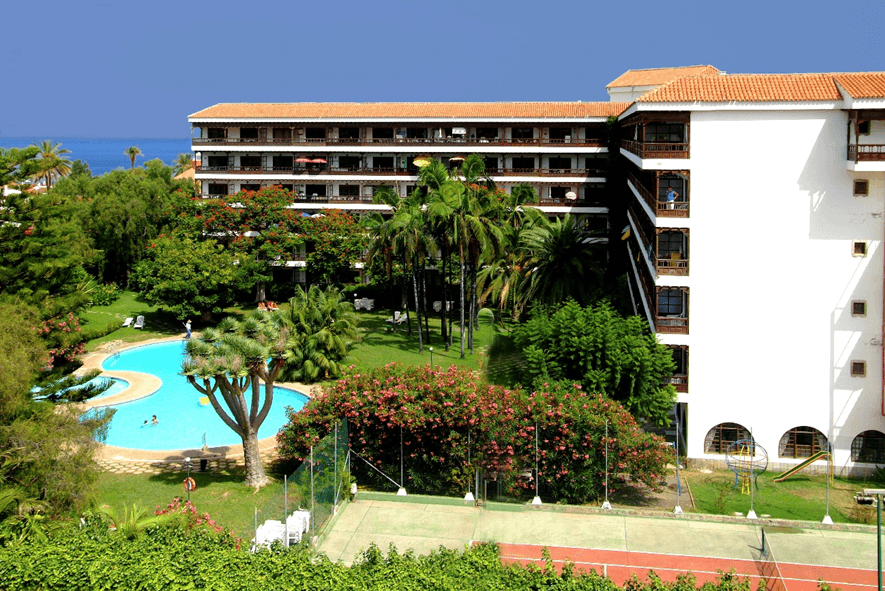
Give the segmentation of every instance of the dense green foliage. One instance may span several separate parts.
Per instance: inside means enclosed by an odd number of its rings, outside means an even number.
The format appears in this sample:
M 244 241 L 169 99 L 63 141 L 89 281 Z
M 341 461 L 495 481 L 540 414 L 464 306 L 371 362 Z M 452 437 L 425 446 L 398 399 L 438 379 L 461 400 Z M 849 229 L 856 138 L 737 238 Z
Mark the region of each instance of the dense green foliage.
M 601 393 L 621 403 L 633 415 L 660 424 L 667 424 L 676 396 L 675 387 L 664 383 L 676 368 L 669 349 L 657 341 L 642 318 L 636 316 L 621 318 L 606 302 L 585 309 L 572 300 L 556 307 L 535 309 L 530 320 L 515 331 L 515 339 L 525 358 L 524 383 L 530 385 L 549 380 L 567 380 L 579 383 L 588 391 Z
M 569 384 L 548 384 L 546 390 L 531 393 L 488 385 L 475 377 L 474 373 L 452 367 L 445 371 L 390 365 L 364 373 L 347 376 L 326 388 L 299 411 L 289 413 L 289 422 L 277 435 L 281 455 L 302 459 L 338 420 L 348 420 L 352 449 L 390 475 L 399 475 L 401 432 L 405 453 L 405 486 L 413 492 L 464 495 L 477 468 L 501 478 L 510 495 L 522 496 L 534 494 L 534 479 L 522 475 L 534 468 L 535 424 L 538 430 L 539 450 L 540 495 L 555 501 L 581 503 L 603 496 L 605 476 L 605 425 L 609 422 L 610 487 L 618 487 L 627 478 L 656 488 L 672 454 L 660 438 L 644 433 L 621 405 L 596 394 L 588 394 Z M 356 460 L 353 465 L 358 478 L 390 486 Z
M 195 242 L 188 238 L 161 237 L 149 246 L 148 256 L 137 265 L 133 278 L 148 303 L 169 309 L 182 321 L 192 316 L 198 316 L 208 320 L 213 313 L 217 314 L 234 301 L 236 295 L 243 287 L 241 274 L 236 264 L 237 258 L 234 252 L 224 249 L 213 240 Z
M 549 558 L 542 567 L 502 564 L 496 544 L 479 544 L 460 551 L 440 549 L 426 556 L 398 552 L 392 546 L 386 554 L 373 545 L 362 553 L 351 568 L 334 562 L 304 546 L 248 552 L 234 539 L 197 523 L 198 514 L 151 525 L 130 535 L 108 531 L 106 520 L 91 520 L 85 529 L 60 533 L 41 543 L 27 542 L 0 550 L 0 589 L 55 591 L 90 589 L 217 589 L 250 591 L 264 589 L 357 590 L 422 590 L 453 591 L 485 590 L 532 591 L 543 589 L 579 591 L 616 591 L 618 587 L 597 572 L 578 572 L 568 563 L 560 572 Z M 676 583 L 665 583 L 653 575 L 645 585 L 636 579 L 629 584 L 630 591 L 689 591 L 695 589 L 695 578 L 683 574 Z M 704 584 L 704 591 L 749 591 L 749 582 L 724 573 L 716 584 Z

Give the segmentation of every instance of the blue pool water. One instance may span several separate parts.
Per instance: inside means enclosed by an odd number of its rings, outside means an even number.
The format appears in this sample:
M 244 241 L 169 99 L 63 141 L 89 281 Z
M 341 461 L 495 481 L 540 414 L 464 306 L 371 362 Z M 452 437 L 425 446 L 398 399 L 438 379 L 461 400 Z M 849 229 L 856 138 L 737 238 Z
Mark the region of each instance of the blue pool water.
M 115 378 L 96 377 L 85 384 L 105 384 L 110 382 L 110 387 L 106 391 L 88 400 L 93 401 L 104 399 L 119 393 L 127 389 L 129 385 L 127 381 Z
M 202 395 L 179 374 L 184 354 L 184 341 L 180 340 L 129 349 L 106 359 L 102 365 L 105 370 L 137 371 L 152 374 L 162 379 L 163 385 L 157 392 L 145 398 L 113 406 L 117 411 L 112 420 L 105 444 L 119 447 L 152 450 L 170 450 L 200 448 L 204 443 L 210 447 L 241 444 L 241 439 L 220 418 L 210 404 L 200 405 L 199 399 Z M 297 410 L 305 404 L 307 397 L 295 391 L 276 387 L 274 391 L 273 405 L 259 432 L 259 439 L 273 436 L 286 422 L 285 407 L 290 406 Z M 157 415 L 159 425 L 150 425 L 151 415 Z

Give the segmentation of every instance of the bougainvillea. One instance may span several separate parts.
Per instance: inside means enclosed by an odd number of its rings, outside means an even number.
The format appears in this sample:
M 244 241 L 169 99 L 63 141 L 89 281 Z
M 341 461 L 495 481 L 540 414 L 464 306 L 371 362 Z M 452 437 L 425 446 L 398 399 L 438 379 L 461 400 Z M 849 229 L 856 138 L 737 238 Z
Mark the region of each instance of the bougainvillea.
M 643 432 L 632 417 L 618 403 L 597 394 L 585 394 L 579 386 L 556 384 L 543 391 L 529 393 L 487 384 L 468 371 L 452 367 L 447 370 L 389 365 L 368 372 L 348 375 L 329 386 L 300 410 L 289 414 L 289 422 L 278 434 L 279 451 L 288 458 L 300 459 L 329 432 L 333 423 L 346 418 L 350 434 L 350 446 L 356 453 L 395 480 L 399 480 L 401 445 L 403 449 L 404 486 L 416 492 L 464 494 L 477 468 L 490 479 L 500 478 L 508 493 L 521 497 L 534 493 L 535 424 L 538 430 L 539 482 L 542 496 L 565 502 L 586 502 L 604 495 L 605 469 L 605 425 L 609 424 L 610 489 L 630 479 L 654 487 L 659 482 L 671 454 L 661 438 Z M 390 486 L 389 482 L 356 458 L 352 464 L 357 479 Z

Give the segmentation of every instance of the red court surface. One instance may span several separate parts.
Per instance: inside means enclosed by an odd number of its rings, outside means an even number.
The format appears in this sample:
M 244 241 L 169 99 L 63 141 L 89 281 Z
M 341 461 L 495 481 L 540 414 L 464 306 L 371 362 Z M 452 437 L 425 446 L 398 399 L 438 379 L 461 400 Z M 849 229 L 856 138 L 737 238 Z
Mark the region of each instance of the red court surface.
M 594 570 L 609 577 L 618 585 L 623 585 L 634 573 L 644 581 L 652 569 L 663 581 L 673 582 L 680 573 L 692 572 L 699 584 L 717 579 L 720 571 L 727 572 L 734 571 L 737 575 L 750 577 L 750 589 L 756 589 L 760 579 L 765 580 L 765 587 L 770 591 L 816 591 L 820 579 L 845 591 L 877 591 L 877 572 L 873 570 L 798 564 L 778 563 L 780 578 L 776 574 L 773 563 L 763 559 L 749 560 L 591 549 L 559 547 L 547 547 L 550 557 L 558 568 L 568 561 L 574 562 L 576 570 Z M 498 544 L 503 563 L 539 564 L 543 562 L 543 546 L 515 544 Z

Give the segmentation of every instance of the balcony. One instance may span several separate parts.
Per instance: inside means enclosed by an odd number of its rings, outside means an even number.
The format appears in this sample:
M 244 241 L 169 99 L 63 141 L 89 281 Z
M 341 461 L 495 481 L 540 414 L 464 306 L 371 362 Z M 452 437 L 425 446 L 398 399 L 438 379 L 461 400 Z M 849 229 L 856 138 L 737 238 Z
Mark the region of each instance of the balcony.
M 674 386 L 677 392 L 684 393 L 688 392 L 688 375 L 672 375 L 666 382 L 666 383 Z
M 656 159 L 686 159 L 690 158 L 689 143 L 659 143 L 641 142 L 630 140 L 621 140 L 621 147 L 626 150 L 643 159 L 651 158 Z
M 860 145 L 849 145 L 848 150 L 847 159 L 856 162 L 881 162 L 885 161 L 885 145 L 879 144 L 862 144 Z
M 469 138 L 465 137 L 421 138 L 400 137 L 390 138 L 226 138 L 192 138 L 192 146 L 230 146 L 249 145 L 327 147 L 342 146 L 383 146 L 396 145 L 420 147 L 427 146 L 499 146 L 606 147 L 605 140 L 600 138 L 574 138 L 568 139 L 534 138 L 525 139 L 517 138 Z
M 211 166 L 199 164 L 195 168 L 195 173 L 245 173 L 249 174 L 258 173 L 264 174 L 275 173 L 290 175 L 319 175 L 323 174 L 340 175 L 396 175 L 417 176 L 417 169 L 397 167 L 333 167 L 329 166 L 303 167 L 253 166 Z M 528 176 L 551 177 L 589 177 L 601 174 L 599 170 L 582 168 L 560 169 L 538 168 L 490 168 L 485 171 L 490 176 Z
M 688 334 L 688 318 L 663 316 L 657 316 L 655 322 L 657 334 Z
M 658 258 L 656 261 L 656 268 L 658 275 L 685 276 L 689 275 L 689 263 L 688 259 L 684 259 L 677 253 L 672 253 L 669 258 Z
M 660 177 L 656 177 L 655 182 L 659 196 L 656 198 L 654 193 L 646 187 L 635 173 L 628 171 L 627 176 L 633 186 L 652 211 L 659 217 L 674 217 L 685 218 L 690 217 L 689 213 L 689 194 L 687 183 L 683 182 L 682 191 L 677 191 L 680 195 L 673 201 L 668 201 L 666 196 L 667 186 L 661 188 Z

